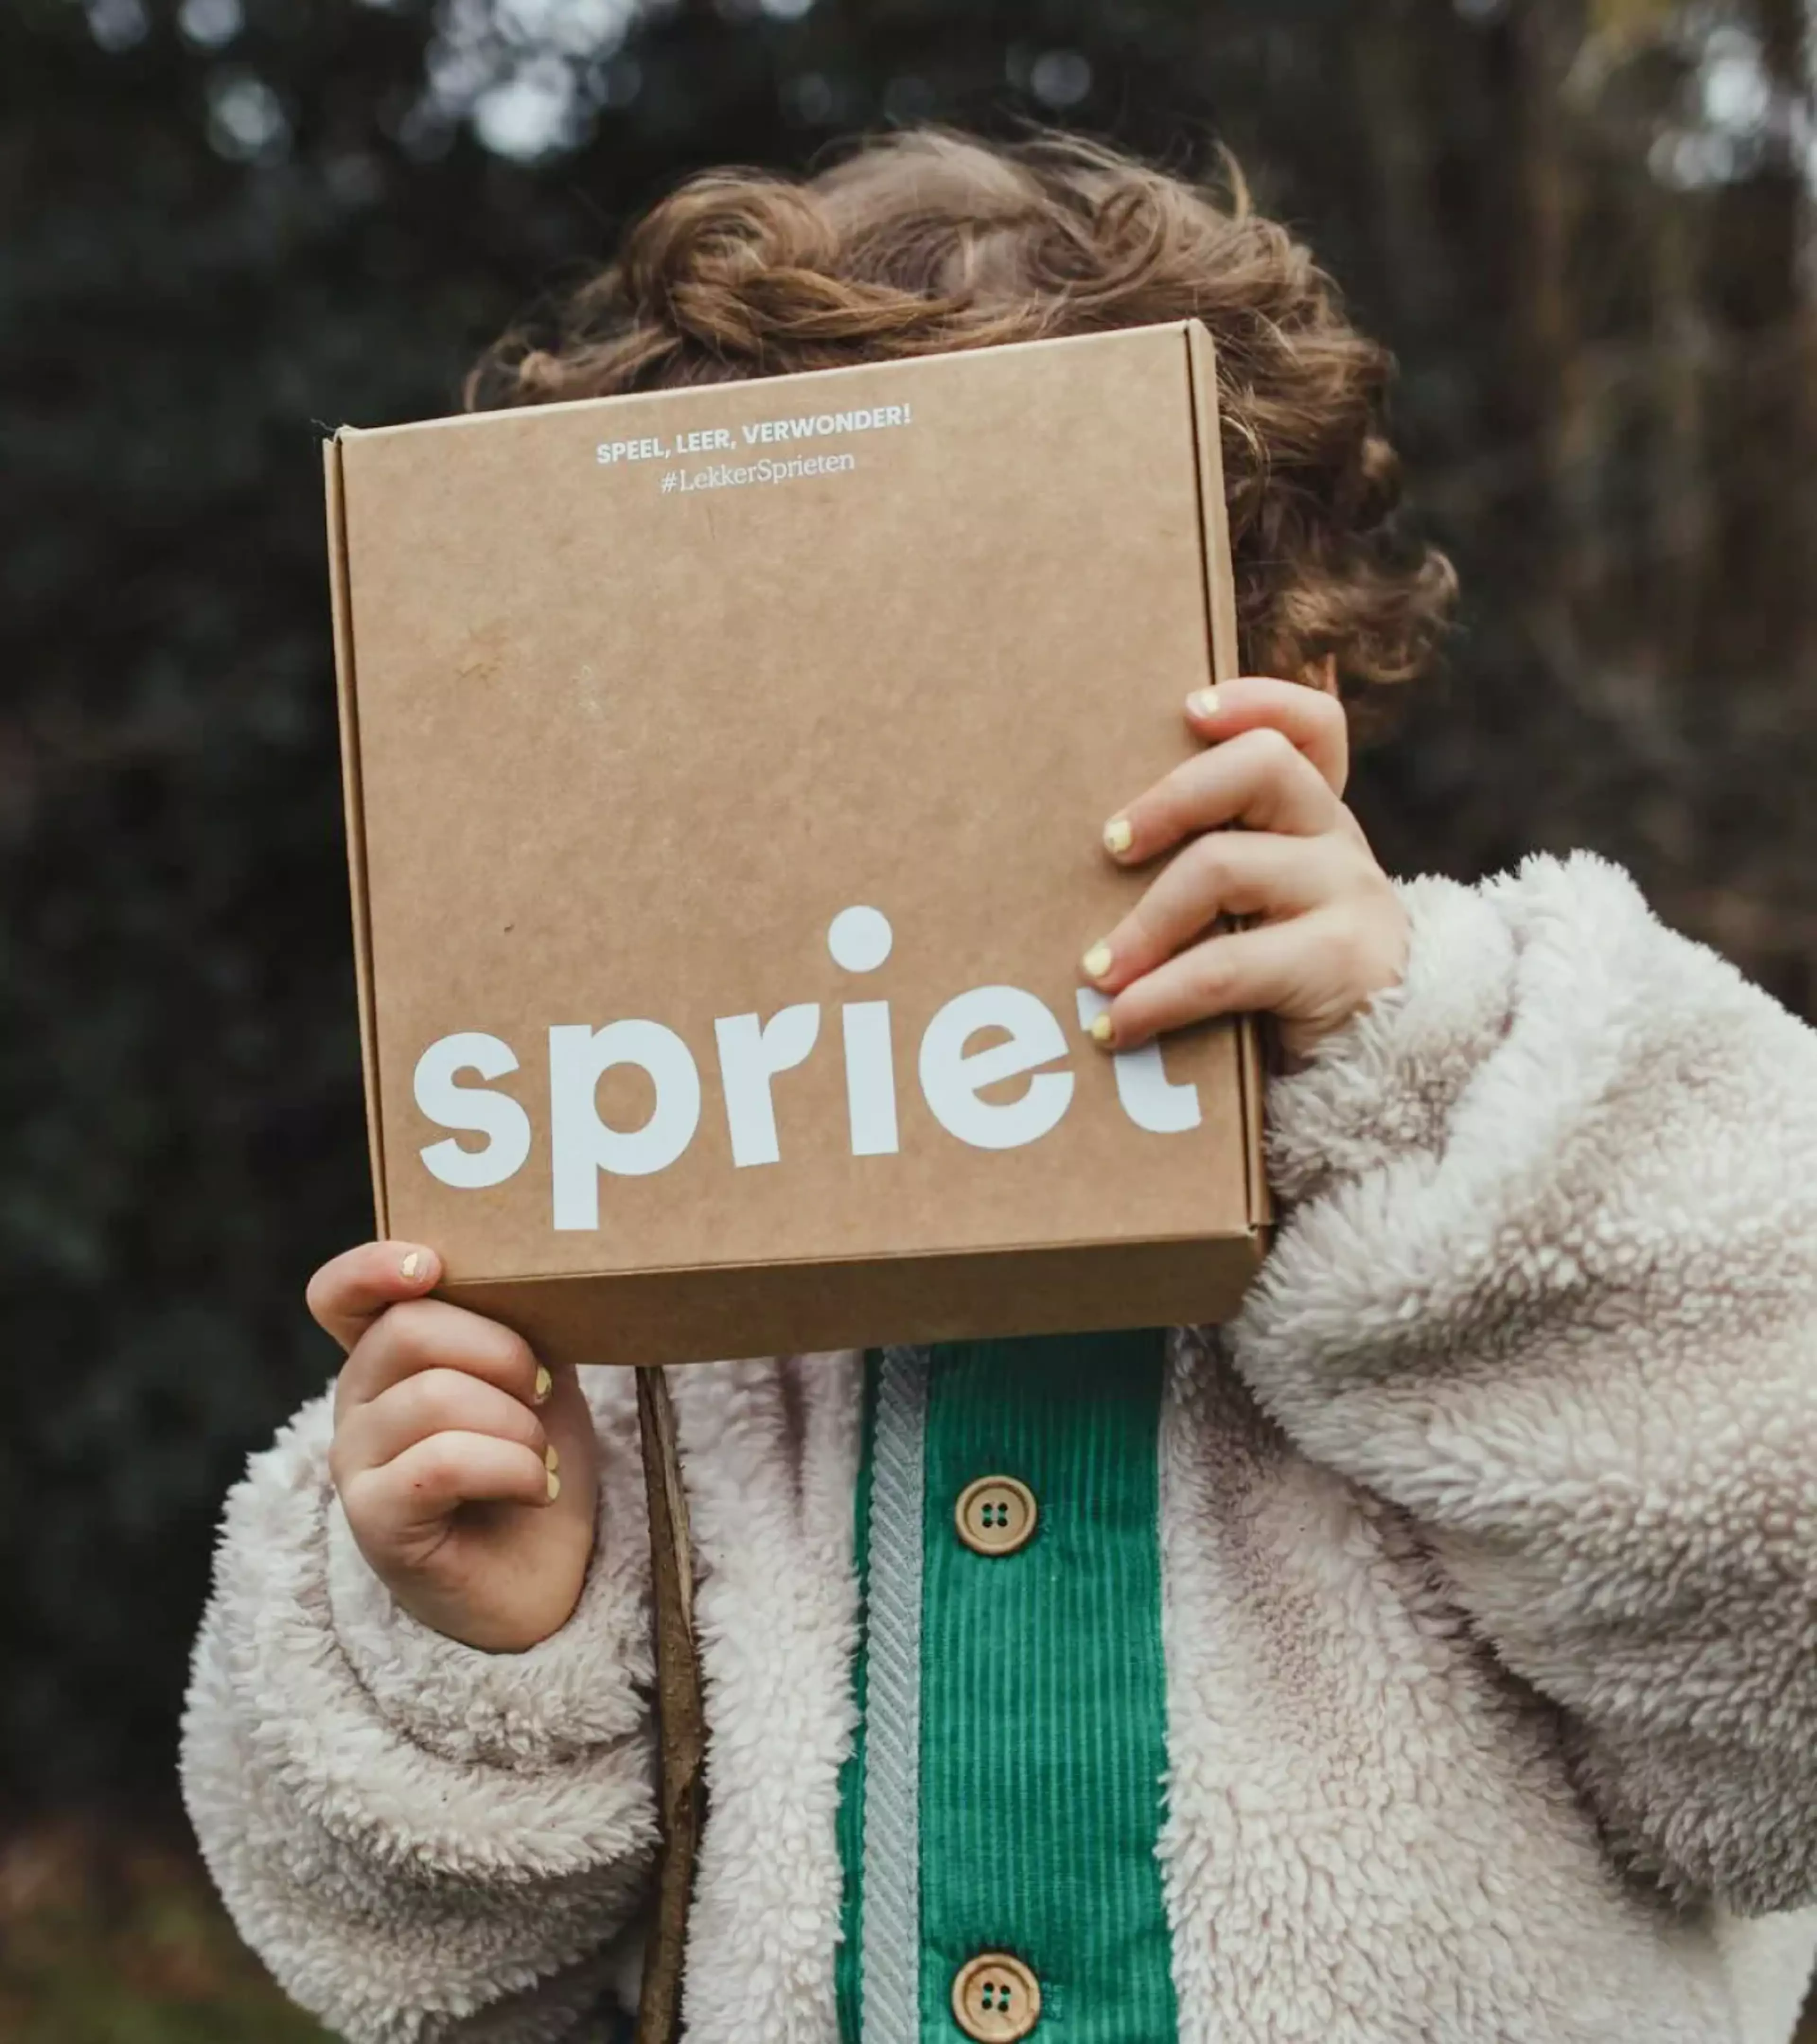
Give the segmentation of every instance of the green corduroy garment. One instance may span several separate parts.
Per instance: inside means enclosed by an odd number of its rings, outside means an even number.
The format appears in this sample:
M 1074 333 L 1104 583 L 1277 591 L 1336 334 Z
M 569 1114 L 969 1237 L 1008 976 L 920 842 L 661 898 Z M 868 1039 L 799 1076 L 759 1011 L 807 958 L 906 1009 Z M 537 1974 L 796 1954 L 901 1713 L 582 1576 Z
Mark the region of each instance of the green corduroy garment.
M 925 1419 L 920 1699 L 920 2044 L 952 2044 L 960 2035 L 948 1999 L 955 1972 L 980 1950 L 1003 1950 L 1024 1960 L 1040 1980 L 1043 2006 L 1035 2037 L 1080 2044 L 1166 2044 L 1177 2034 L 1169 1935 L 1155 1845 L 1162 1812 L 1166 1723 L 1160 1617 L 1157 1447 L 1165 1336 L 1153 1331 L 947 1345 L 931 1351 Z M 866 1646 L 855 1670 L 862 1728 L 841 1780 L 839 1837 L 846 1888 L 836 1981 L 843 2044 L 897 2044 L 861 2038 Z M 1035 1493 L 1039 1516 L 1035 1539 L 1014 1555 L 980 1556 L 958 1537 L 953 1508 L 967 1483 L 989 1473 L 1017 1477 Z M 855 1527 L 861 1586 L 868 1593 L 868 1523 L 878 1357 L 867 1357 L 865 1440 Z

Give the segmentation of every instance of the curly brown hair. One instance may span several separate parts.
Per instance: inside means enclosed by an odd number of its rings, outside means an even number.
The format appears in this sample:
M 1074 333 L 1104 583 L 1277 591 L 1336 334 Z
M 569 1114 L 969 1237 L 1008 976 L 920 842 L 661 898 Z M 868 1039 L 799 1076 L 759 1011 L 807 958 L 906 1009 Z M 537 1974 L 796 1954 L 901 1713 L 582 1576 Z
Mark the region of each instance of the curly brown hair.
M 615 261 L 568 298 L 546 344 L 521 330 L 497 343 L 468 378 L 467 402 L 481 409 L 712 382 L 1196 317 L 1216 341 L 1231 534 L 1245 659 L 1253 670 L 1308 678 L 1328 657 L 1354 706 L 1427 665 L 1455 592 L 1450 563 L 1396 531 L 1400 466 L 1381 424 L 1392 357 L 1348 323 L 1336 286 L 1286 229 L 1256 213 L 1239 168 L 1226 153 L 1216 186 L 1194 186 L 1097 143 L 1051 133 L 1005 147 L 927 127 L 870 140 L 805 180 L 734 168 L 695 175 L 632 224 Z

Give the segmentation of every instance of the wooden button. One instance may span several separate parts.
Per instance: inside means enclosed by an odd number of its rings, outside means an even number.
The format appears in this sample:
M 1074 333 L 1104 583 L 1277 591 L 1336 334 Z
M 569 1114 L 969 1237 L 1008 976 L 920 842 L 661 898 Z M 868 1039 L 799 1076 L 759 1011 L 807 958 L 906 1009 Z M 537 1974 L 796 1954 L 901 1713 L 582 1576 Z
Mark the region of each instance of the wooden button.
M 956 1528 L 964 1544 L 978 1554 L 996 1556 L 1013 1553 L 1026 1545 L 1035 1531 L 1038 1517 L 1036 1501 L 1028 1486 L 1013 1478 L 997 1474 L 974 1480 L 961 1494 L 955 1508 Z
M 1033 1973 L 1019 1960 L 1003 1953 L 984 1953 L 967 1961 L 954 1977 L 951 2003 L 956 2023 L 966 2036 L 982 2044 L 1011 2044 L 1029 2035 L 1039 2022 L 1041 2004 L 1040 1985 Z

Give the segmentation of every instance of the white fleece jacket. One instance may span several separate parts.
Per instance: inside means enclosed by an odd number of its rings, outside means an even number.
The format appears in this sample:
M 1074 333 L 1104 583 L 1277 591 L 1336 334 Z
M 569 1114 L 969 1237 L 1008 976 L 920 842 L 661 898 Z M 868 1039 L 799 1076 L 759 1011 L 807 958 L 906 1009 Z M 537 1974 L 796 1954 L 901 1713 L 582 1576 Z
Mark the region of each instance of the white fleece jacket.
M 1710 953 L 1662 929 L 1622 874 L 1583 856 L 1470 888 L 1429 879 L 1404 886 L 1414 931 L 1408 975 L 1270 1095 L 1272 1159 L 1288 1219 L 1240 1320 L 1174 1335 L 1162 1428 L 1162 1531 L 1170 1772 L 1162 1851 L 1183 2044 L 1784 2044 L 1817 1947 L 1817 1038 Z M 604 2034 L 603 2008 L 626 1973 L 652 1845 L 646 1549 L 630 1385 L 590 1372 L 605 1463 L 598 1548 L 581 1606 L 562 1633 L 522 1657 L 487 1657 L 426 1631 L 397 1610 L 354 1548 L 328 1479 L 328 1404 L 307 1407 L 231 1496 L 183 1732 L 184 1782 L 195 1827 L 238 1925 L 289 1990 L 357 2044 L 566 2044 Z M 850 1353 L 703 1366 L 672 1371 L 698 1551 L 712 1800 L 693 1923 L 686 2010 L 690 2044 L 834 2044 L 837 1771 L 853 1727 L 847 1675 L 857 1627 L 851 1536 L 861 1362 Z

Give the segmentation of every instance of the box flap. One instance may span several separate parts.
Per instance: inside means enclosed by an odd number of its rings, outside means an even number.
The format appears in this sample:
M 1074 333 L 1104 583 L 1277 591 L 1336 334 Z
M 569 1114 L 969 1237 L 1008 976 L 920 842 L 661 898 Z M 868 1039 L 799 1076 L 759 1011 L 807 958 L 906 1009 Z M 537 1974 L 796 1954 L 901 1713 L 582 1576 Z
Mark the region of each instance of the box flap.
M 1227 511 L 1219 424 L 1215 347 L 1208 329 L 1195 319 L 1185 324 L 1189 376 L 1199 464 L 1200 498 L 1205 558 L 1211 665 L 1214 680 L 1230 679 L 1241 671 L 1234 578 L 1220 568 L 1229 558 Z
M 1227 511 L 1219 420 L 1215 344 L 1204 325 L 1193 319 L 1185 323 L 1189 380 L 1199 468 L 1200 505 L 1205 553 L 1208 641 L 1212 674 L 1220 682 L 1242 671 L 1234 577 L 1220 568 L 1230 557 Z M 1258 1017 L 1243 1017 L 1239 1027 L 1239 1072 L 1243 1095 L 1250 1224 L 1265 1228 L 1273 1220 L 1273 1203 L 1266 1170 L 1266 1062 L 1262 1038 L 1267 1024 Z
M 336 667 L 357 997 L 366 1108 L 378 1236 L 384 1239 L 390 1233 L 374 1010 L 370 908 L 367 874 L 366 839 L 361 783 L 354 646 L 340 432 L 323 444 L 332 637 Z

